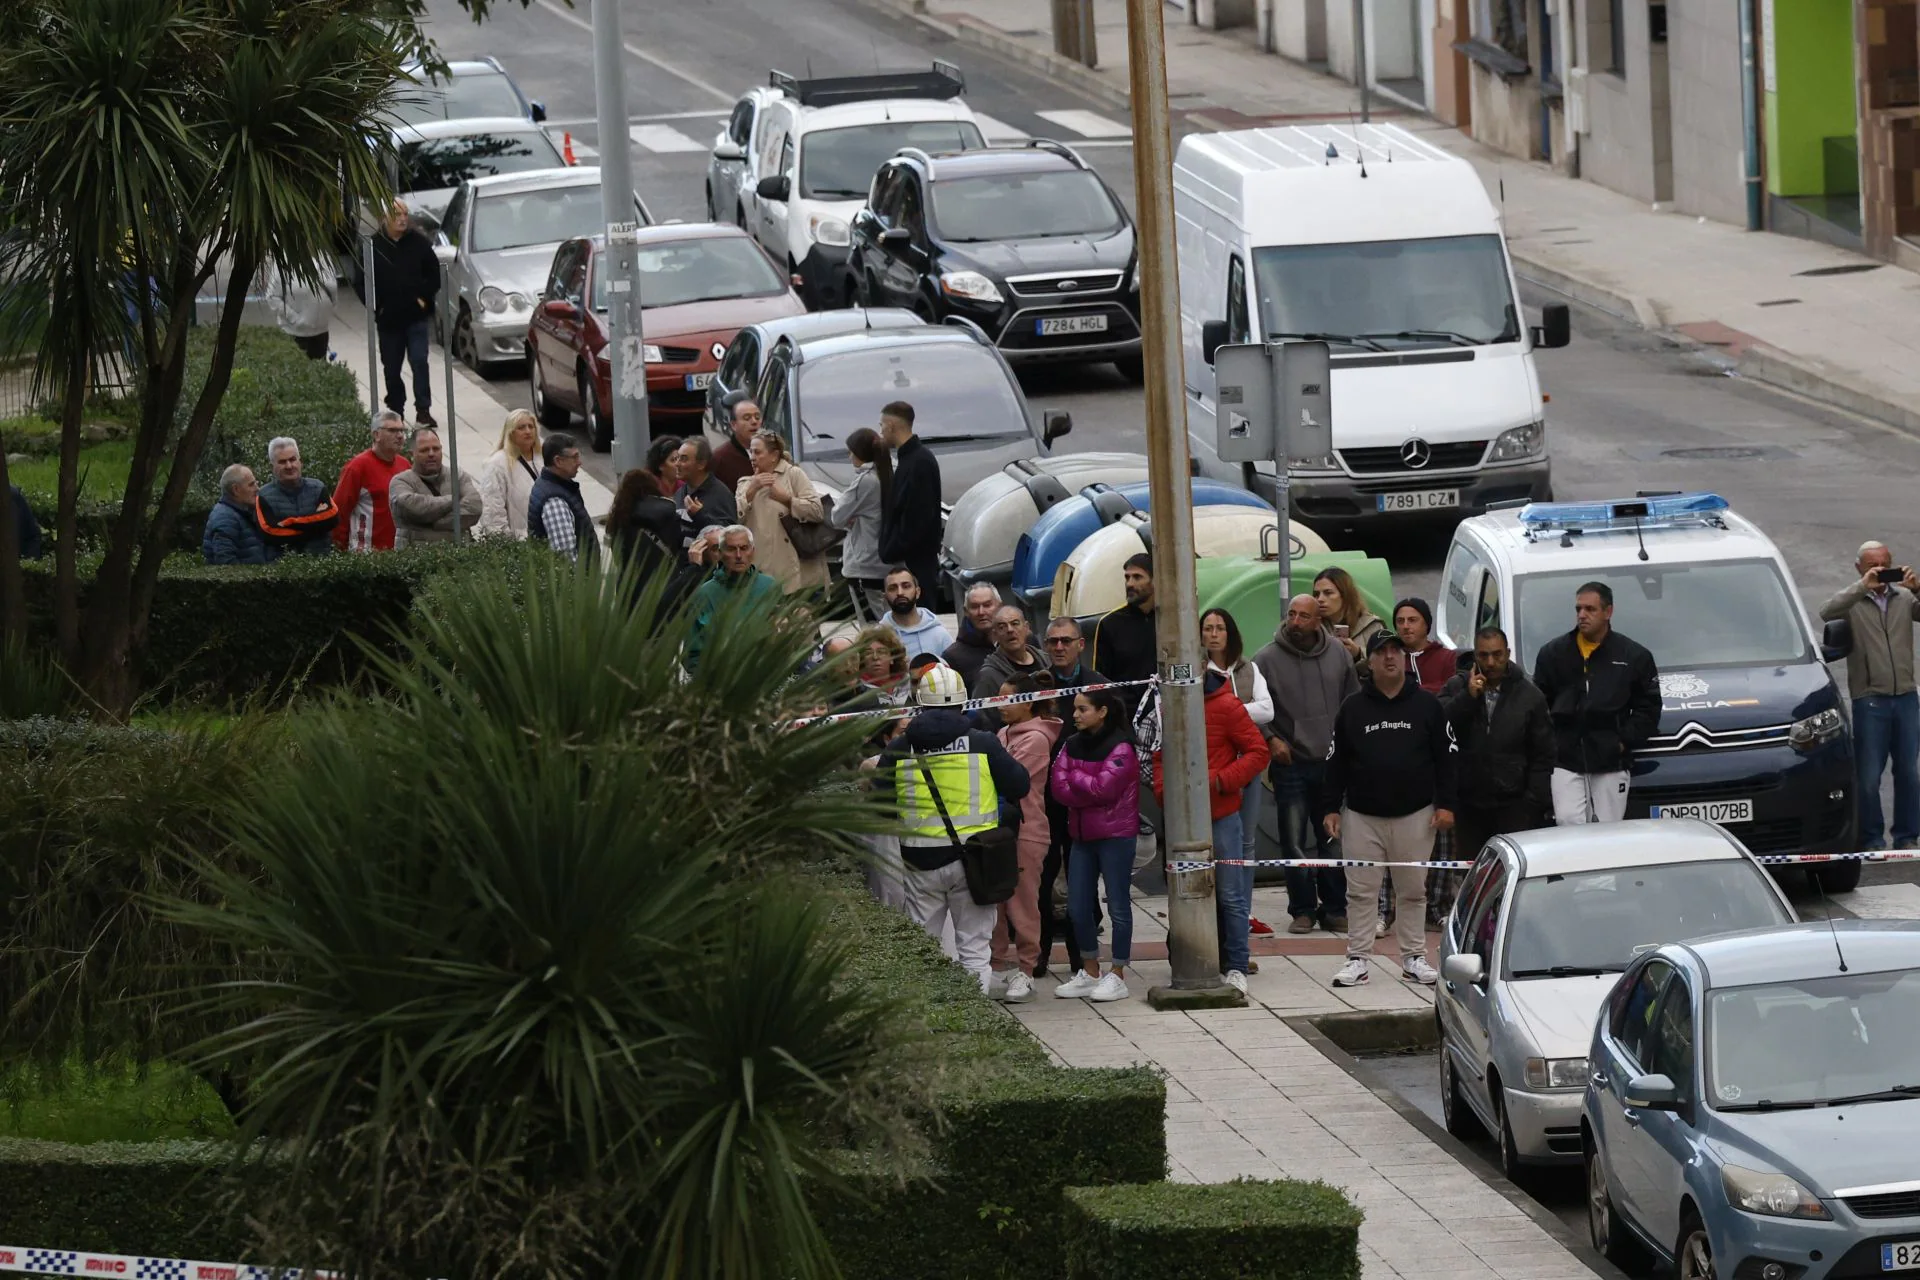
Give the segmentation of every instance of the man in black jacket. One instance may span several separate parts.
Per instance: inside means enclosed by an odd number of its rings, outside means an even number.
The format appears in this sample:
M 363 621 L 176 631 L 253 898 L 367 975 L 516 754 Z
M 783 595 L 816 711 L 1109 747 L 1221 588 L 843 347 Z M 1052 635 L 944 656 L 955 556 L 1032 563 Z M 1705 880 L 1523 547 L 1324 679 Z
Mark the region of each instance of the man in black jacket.
M 1652 654 L 1644 647 L 1612 629 L 1613 595 L 1609 585 L 1597 581 L 1584 584 L 1575 593 L 1575 630 L 1546 642 L 1535 661 L 1534 681 L 1547 701 L 1554 729 L 1556 762 L 1550 783 L 1555 822 L 1562 825 L 1622 820 L 1627 804 L 1632 753 L 1657 731 L 1661 710 L 1658 673 Z
M 1102 617 L 1095 625 L 1088 662 L 1112 681 L 1144 680 L 1157 672 L 1156 608 L 1152 558 L 1148 552 L 1137 553 L 1124 562 L 1126 604 Z M 1130 705 L 1137 705 L 1143 691 L 1139 687 L 1122 691 Z
M 1326 764 L 1320 807 L 1328 837 L 1342 840 L 1346 858 L 1393 864 L 1427 861 L 1437 833 L 1453 827 L 1458 749 L 1440 701 L 1410 678 L 1404 644 L 1396 634 L 1382 631 L 1370 636 L 1366 648 L 1371 679 L 1343 703 L 1334 721 L 1332 744 Z M 1332 980 L 1336 987 L 1364 986 L 1369 980 L 1383 866 L 1349 868 L 1347 961 Z M 1391 866 L 1397 907 L 1393 929 L 1400 947 L 1403 975 L 1409 981 L 1432 985 L 1438 975 L 1425 956 L 1425 870 L 1417 866 Z
M 1491 836 L 1536 828 L 1549 823 L 1552 806 L 1550 782 L 1555 756 L 1553 727 L 1544 696 L 1511 659 L 1507 637 L 1498 627 L 1487 627 L 1477 633 L 1471 663 L 1448 681 L 1440 695 L 1460 751 L 1459 786 L 1455 847 L 1461 860 L 1472 860 Z
M 1000 592 L 992 583 L 973 584 L 966 593 L 958 621 L 957 637 L 947 648 L 942 656 L 944 662 L 960 673 L 967 687 L 971 688 L 987 658 L 995 649 L 992 633 L 992 621 L 1001 604 Z
M 879 428 L 883 440 L 895 455 L 891 493 L 882 513 L 878 552 L 882 561 L 907 565 L 921 585 L 924 606 L 938 614 L 944 607 L 944 590 L 938 563 L 942 533 L 942 483 L 938 459 L 913 431 L 914 407 L 903 401 L 893 401 L 881 408 Z
M 396 200 L 384 222 L 381 234 L 373 236 L 373 300 L 387 407 L 403 414 L 407 397 L 401 373 L 403 360 L 411 366 L 417 426 L 436 426 L 431 413 L 431 380 L 428 362 L 429 326 L 441 281 L 438 261 L 427 238 L 411 228 L 406 204 Z

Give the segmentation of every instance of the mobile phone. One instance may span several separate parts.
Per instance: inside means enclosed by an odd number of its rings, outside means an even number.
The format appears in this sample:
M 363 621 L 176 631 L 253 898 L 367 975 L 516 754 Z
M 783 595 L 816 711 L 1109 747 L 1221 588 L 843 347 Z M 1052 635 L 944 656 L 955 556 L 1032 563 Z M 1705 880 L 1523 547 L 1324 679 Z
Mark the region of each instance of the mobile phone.
M 1334 634 L 1337 638 L 1344 639 L 1348 638 L 1350 627 L 1346 624 L 1335 624 L 1333 628 Z
M 1903 571 L 1899 568 L 1890 567 L 1879 569 L 1876 576 L 1879 583 L 1884 584 L 1890 584 L 1899 583 L 1904 577 Z

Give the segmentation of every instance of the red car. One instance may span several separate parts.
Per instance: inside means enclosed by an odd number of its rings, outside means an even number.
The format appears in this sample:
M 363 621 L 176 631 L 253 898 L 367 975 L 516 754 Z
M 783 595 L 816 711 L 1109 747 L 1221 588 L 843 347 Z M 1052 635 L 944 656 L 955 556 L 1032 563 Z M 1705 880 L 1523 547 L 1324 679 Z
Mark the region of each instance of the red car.
M 804 313 L 804 307 L 774 263 L 741 229 L 721 224 L 672 224 L 641 228 L 637 236 L 650 421 L 655 428 L 696 430 L 705 405 L 706 388 L 737 331 L 748 324 Z M 546 429 L 566 429 L 575 414 L 585 419 L 594 450 L 610 449 L 613 432 L 604 275 L 600 267 L 605 248 L 598 238 L 574 238 L 559 245 L 526 338 L 532 406 Z

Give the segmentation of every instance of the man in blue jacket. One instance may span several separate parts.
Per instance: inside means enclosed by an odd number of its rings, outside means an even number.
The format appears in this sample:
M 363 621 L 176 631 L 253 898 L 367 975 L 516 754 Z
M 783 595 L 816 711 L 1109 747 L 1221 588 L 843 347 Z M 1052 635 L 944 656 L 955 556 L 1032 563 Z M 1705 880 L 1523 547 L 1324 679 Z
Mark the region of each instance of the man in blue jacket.
M 256 520 L 256 503 L 259 487 L 252 471 L 242 464 L 232 464 L 221 475 L 222 498 L 209 515 L 203 534 L 203 558 L 208 565 L 263 565 L 268 563 L 267 547 Z

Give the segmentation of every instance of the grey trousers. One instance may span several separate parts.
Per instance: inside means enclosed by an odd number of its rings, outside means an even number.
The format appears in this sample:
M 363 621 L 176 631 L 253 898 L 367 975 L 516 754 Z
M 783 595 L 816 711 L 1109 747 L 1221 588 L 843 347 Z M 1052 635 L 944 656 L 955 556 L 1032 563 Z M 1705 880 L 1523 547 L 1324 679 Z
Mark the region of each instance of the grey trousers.
M 1341 817 L 1341 842 L 1345 858 L 1412 864 L 1428 860 L 1434 845 L 1431 806 L 1402 817 L 1378 817 L 1343 809 Z M 1426 870 L 1412 865 L 1390 868 L 1397 907 L 1393 929 L 1404 960 L 1425 955 Z M 1351 867 L 1347 869 L 1348 956 L 1352 957 L 1372 955 L 1379 910 L 1379 893 L 1387 867 Z

